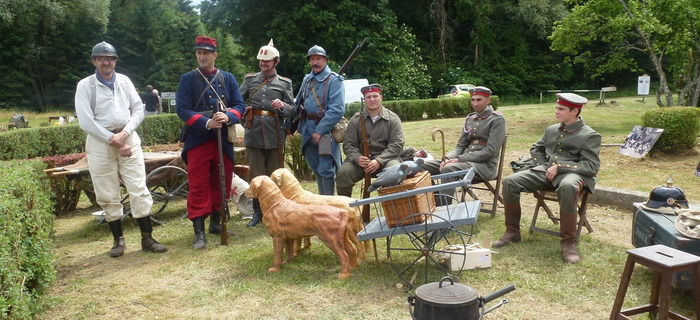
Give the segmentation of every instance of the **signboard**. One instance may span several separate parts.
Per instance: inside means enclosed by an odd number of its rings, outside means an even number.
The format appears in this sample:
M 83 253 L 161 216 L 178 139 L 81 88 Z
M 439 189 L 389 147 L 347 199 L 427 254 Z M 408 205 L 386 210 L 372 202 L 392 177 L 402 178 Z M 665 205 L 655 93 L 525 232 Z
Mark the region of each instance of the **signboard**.
M 643 158 L 653 146 L 659 138 L 662 133 L 663 133 L 664 129 L 658 128 L 644 127 L 637 125 L 635 125 L 631 133 L 627 137 L 620 149 L 619 148 L 618 153 L 635 158 Z
M 161 95 L 162 99 L 168 99 L 172 100 L 176 98 L 176 92 L 162 92 Z
M 638 95 L 649 95 L 650 87 L 650 76 L 646 74 L 642 74 L 644 75 L 638 77 Z

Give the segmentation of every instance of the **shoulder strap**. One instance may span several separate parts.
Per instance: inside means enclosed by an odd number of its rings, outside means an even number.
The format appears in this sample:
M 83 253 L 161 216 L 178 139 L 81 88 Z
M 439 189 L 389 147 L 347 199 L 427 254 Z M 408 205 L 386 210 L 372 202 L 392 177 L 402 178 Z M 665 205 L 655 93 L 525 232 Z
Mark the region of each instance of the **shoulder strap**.
M 89 80 L 89 84 L 92 89 L 92 91 L 90 101 L 90 105 L 93 112 L 93 117 L 94 115 L 96 104 L 96 79 L 95 81 L 96 76 L 95 75 L 91 75 Z
M 246 103 L 247 105 L 251 104 L 249 103 L 253 96 L 265 83 L 263 80 L 256 88 L 255 87 L 251 94 L 248 95 L 248 99 L 247 99 Z
M 331 79 L 332 74 L 330 74 L 323 82 L 323 94 L 322 101 L 326 102 L 326 99 L 328 91 L 328 84 L 330 77 Z M 312 92 L 316 101 L 317 105 L 321 110 L 325 110 L 325 106 L 319 99 L 317 95 L 315 89 L 315 85 L 312 89 Z
M 224 105 L 228 107 L 228 93 L 226 83 L 222 72 L 220 71 L 222 70 L 217 70 L 217 77 L 220 83 L 221 84 L 222 84 L 225 95 L 224 93 L 223 98 L 224 102 L 223 100 Z
M 192 107 L 196 109 L 199 105 L 201 101 L 209 88 L 202 86 L 202 82 L 201 78 L 198 82 L 199 77 L 195 74 L 194 70 L 192 70 L 193 75 L 193 79 L 195 83 L 195 87 L 199 89 L 201 93 L 195 104 Z

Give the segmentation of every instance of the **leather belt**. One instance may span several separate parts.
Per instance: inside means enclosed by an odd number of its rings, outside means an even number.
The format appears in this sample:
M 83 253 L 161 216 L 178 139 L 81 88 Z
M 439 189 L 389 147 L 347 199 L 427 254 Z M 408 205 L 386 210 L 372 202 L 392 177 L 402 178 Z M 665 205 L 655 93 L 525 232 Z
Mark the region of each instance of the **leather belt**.
M 272 111 L 264 110 L 253 110 L 253 114 L 256 115 L 263 116 L 276 117 L 276 112 Z
M 307 113 L 306 118 L 307 119 L 316 121 L 314 120 L 319 119 L 321 119 L 314 114 Z
M 120 132 L 123 130 L 123 126 L 122 128 L 112 129 L 114 130 L 107 129 L 111 132 L 115 134 L 119 133 Z
M 477 144 L 481 146 L 485 146 L 487 145 L 487 141 L 486 140 L 482 140 L 476 139 L 477 140 L 473 140 L 469 143 L 472 145 L 477 145 Z

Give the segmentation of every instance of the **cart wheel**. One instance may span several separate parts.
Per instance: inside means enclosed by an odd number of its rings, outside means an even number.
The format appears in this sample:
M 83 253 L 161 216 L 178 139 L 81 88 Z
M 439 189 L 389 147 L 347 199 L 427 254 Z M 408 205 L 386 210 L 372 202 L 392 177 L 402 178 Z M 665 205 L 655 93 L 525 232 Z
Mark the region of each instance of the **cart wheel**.
M 463 250 L 459 252 L 454 249 L 465 246 L 465 238 L 470 242 L 473 229 L 473 224 L 466 227 L 471 228 L 469 232 L 460 231 L 449 221 L 436 215 L 419 213 L 408 216 L 401 221 L 399 226 L 395 227 L 387 241 L 389 259 L 394 270 L 399 276 L 411 289 L 423 284 L 437 281 L 445 276 L 450 276 L 457 281 L 466 260 L 466 256 Z M 406 222 L 411 221 L 420 215 L 426 216 L 423 223 L 412 225 L 402 225 Z M 407 236 L 408 240 L 396 237 L 403 234 Z M 451 266 L 459 266 L 454 272 Z
M 150 215 L 153 222 L 159 224 L 164 223 L 153 216 L 163 211 L 169 202 L 181 199 L 186 199 L 188 195 L 189 191 L 187 176 L 187 172 L 182 168 L 175 166 L 162 166 L 150 172 L 146 178 L 146 182 L 153 199 L 153 204 Z

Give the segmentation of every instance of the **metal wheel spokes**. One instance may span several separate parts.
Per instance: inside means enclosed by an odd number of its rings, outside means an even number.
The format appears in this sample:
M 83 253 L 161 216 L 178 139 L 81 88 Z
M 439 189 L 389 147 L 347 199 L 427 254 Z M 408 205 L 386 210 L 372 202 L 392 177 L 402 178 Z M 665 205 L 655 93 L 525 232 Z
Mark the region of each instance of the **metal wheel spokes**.
M 187 172 L 182 168 L 175 166 L 164 166 L 156 169 L 147 175 L 146 180 L 150 192 L 153 199 L 153 205 L 150 212 L 153 222 L 161 224 L 164 223 L 154 218 L 154 215 L 162 212 L 169 202 L 180 199 L 186 199 L 189 192 L 187 176 Z
M 450 265 L 464 266 L 466 258 L 464 251 L 455 251 L 457 247 L 464 247 L 465 243 L 463 233 L 456 229 L 452 223 L 438 216 L 431 214 L 414 214 L 402 220 L 401 225 L 395 228 L 388 240 L 388 256 L 394 270 L 409 288 L 417 287 L 423 284 L 436 281 L 445 276 L 459 277 L 462 268 L 452 272 Z M 413 225 L 403 225 L 404 222 L 412 219 L 417 215 L 425 215 L 425 223 Z M 434 229 L 429 228 L 431 224 L 439 221 L 445 227 Z M 394 237 L 403 234 L 407 235 L 408 241 L 403 237 Z

